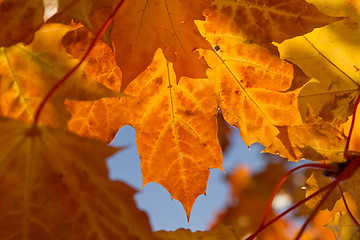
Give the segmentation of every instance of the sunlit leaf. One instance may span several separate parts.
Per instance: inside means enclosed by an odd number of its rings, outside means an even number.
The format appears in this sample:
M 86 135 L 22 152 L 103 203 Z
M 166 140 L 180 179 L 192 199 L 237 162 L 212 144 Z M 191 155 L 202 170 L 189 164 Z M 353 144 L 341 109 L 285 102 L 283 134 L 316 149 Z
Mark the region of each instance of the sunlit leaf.
M 116 62 L 121 69 L 123 74 L 122 90 L 143 71 L 150 65 L 157 49 L 161 48 L 167 60 L 173 63 L 177 81 L 183 76 L 195 78 L 202 78 L 206 77 L 205 71 L 208 67 L 206 63 L 195 50 L 199 48 L 209 49 L 210 45 L 204 39 L 197 30 L 194 20 L 203 19 L 202 11 L 209 6 L 210 0 L 167 0 L 165 1 L 153 0 L 148 1 L 142 0 L 140 1 L 125 1 L 114 19 L 114 24 L 111 37 L 114 42 L 116 50 Z
M 279 50 L 282 57 L 298 65 L 307 75 L 316 79 L 305 86 L 299 95 L 299 105 L 302 116 L 305 117 L 308 105 L 310 105 L 316 115 L 320 116 L 326 121 L 338 125 L 346 121 L 348 116 L 351 115 L 354 104 L 354 100 L 358 94 L 360 78 L 359 66 L 360 58 L 360 48 L 358 44 L 360 37 L 359 19 L 355 20 L 349 18 L 322 28 L 316 29 L 311 33 L 286 41 L 279 45 Z M 322 5 L 328 6 L 323 3 Z
M 305 122 L 297 126 L 293 126 L 277 127 L 280 133 L 271 145 L 263 151 L 274 154 L 278 154 L 291 160 L 299 160 L 304 158 L 317 161 L 324 160 L 334 162 L 341 162 L 345 161 L 343 154 L 344 152 L 346 142 L 346 138 L 344 134 L 330 124 L 317 117 L 309 110 L 307 118 Z
M 293 69 L 290 63 L 280 60 L 277 56 L 272 54 L 266 49 L 254 44 L 245 44 L 242 39 L 234 36 L 224 36 L 206 32 L 201 23 L 198 23 L 199 28 L 202 33 L 214 46 L 218 46 L 220 50 L 216 52 L 208 51 L 204 53 L 205 58 L 212 70 L 207 72 L 209 77 L 214 83 L 214 88 L 219 100 L 219 105 L 226 121 L 230 124 L 239 128 L 241 137 L 248 146 L 255 142 L 259 142 L 268 147 L 279 132 L 276 126 L 297 124 L 301 123 L 301 119 L 297 109 L 297 95 L 299 90 L 284 92 L 289 89 L 292 83 L 293 75 Z
M 124 92 L 132 97 L 122 99 L 117 103 L 112 100 L 101 100 L 93 103 L 75 102 L 67 102 L 67 109 L 72 113 L 72 119 L 69 124 L 71 130 L 85 135 L 89 134 L 105 140 L 111 140 L 117 129 L 127 124 L 133 126 L 137 133 L 137 144 L 141 162 L 144 184 L 155 181 L 163 185 L 173 197 L 180 200 L 189 214 L 193 203 L 199 194 L 205 193 L 206 184 L 210 168 L 221 168 L 221 153 L 216 136 L 217 129 L 216 120 L 219 105 L 227 121 L 240 128 L 241 136 L 248 145 L 258 141 L 268 146 L 278 134 L 277 125 L 300 124 L 301 118 L 297 109 L 296 97 L 299 90 L 285 92 L 292 84 L 292 66 L 273 55 L 267 50 L 252 44 L 246 44 L 235 38 L 216 42 L 220 47 L 221 55 L 210 51 L 202 53 L 206 59 L 213 62 L 212 69 L 208 71 L 209 79 L 195 79 L 183 78 L 178 84 L 171 64 L 158 52 L 151 65 L 135 80 L 129 86 Z M 98 74 L 103 75 L 112 74 L 114 63 L 110 63 L 106 68 L 97 68 L 95 62 L 102 62 L 103 57 L 99 55 L 91 57 L 88 63 L 92 68 L 85 67 L 91 75 L 91 69 L 101 69 Z M 104 84 L 117 88 L 120 79 L 115 78 Z M 106 59 L 112 59 L 109 54 Z
M 307 179 L 305 187 L 306 191 L 306 195 L 305 196 L 307 197 L 319 190 L 322 186 L 323 187 L 328 184 L 331 183 L 331 179 L 328 177 L 323 176 L 322 172 L 318 171 L 314 171 L 308 179 Z M 325 202 L 321 205 L 320 210 L 328 209 L 330 211 L 333 209 L 334 205 L 338 199 L 340 199 L 341 195 L 340 195 L 339 191 L 333 191 L 327 198 Z M 307 207 L 311 210 L 315 208 L 321 200 L 325 194 L 326 192 L 327 191 L 324 192 L 319 194 L 305 203 Z
M 326 227 L 330 228 L 334 233 L 336 237 L 337 240 L 344 240 L 342 239 L 351 240 L 355 240 L 360 238 L 360 231 L 356 225 L 353 222 L 350 216 L 347 212 L 339 212 L 334 214 L 333 218 L 327 223 Z
M 207 9 L 204 13 L 208 21 L 205 25 L 207 32 L 212 33 L 225 34 L 229 33 L 233 35 L 240 36 L 249 42 L 254 42 L 271 49 L 275 49 L 270 43 L 274 41 L 279 43 L 287 39 L 310 32 L 316 27 L 321 27 L 340 19 L 329 17 L 321 13 L 312 5 L 302 0 L 281 1 L 277 0 L 261 0 L 257 1 L 247 0 L 238 0 L 234 1 L 226 0 L 215 0 L 208 11 Z
M 128 86 L 126 93 L 134 97 L 121 99 L 118 106 L 118 126 L 129 124 L 134 127 L 137 133 L 137 145 L 140 158 L 144 185 L 150 182 L 158 182 L 170 192 L 172 197 L 179 200 L 183 205 L 189 218 L 191 207 L 200 194 L 205 194 L 207 182 L 210 172 L 210 168 L 222 168 L 222 159 L 221 150 L 217 138 L 217 125 L 216 121 L 217 107 L 215 95 L 210 81 L 201 79 L 199 80 L 183 78 L 177 85 L 175 73 L 171 68 L 172 64 L 167 61 L 159 49 L 152 63 L 147 70 Z
M 85 101 L 76 101 L 66 100 L 65 104 L 68 111 L 71 112 L 71 119 L 68 123 L 69 129 L 83 136 L 90 136 L 95 137 L 107 143 L 111 142 L 119 129 L 118 124 L 119 120 L 117 114 L 116 115 L 119 100 L 116 98 L 108 98 L 104 99 L 101 99 L 95 102 Z M 121 72 L 115 61 L 115 57 L 110 47 L 103 43 L 98 42 L 87 59 L 84 68 L 87 78 L 96 79 L 96 81 L 115 91 L 120 91 L 121 81 Z M 78 27 L 74 30 L 67 33 L 62 39 L 62 43 L 66 50 L 73 56 L 77 58 L 81 58 L 87 49 L 89 44 L 93 37 L 86 29 Z

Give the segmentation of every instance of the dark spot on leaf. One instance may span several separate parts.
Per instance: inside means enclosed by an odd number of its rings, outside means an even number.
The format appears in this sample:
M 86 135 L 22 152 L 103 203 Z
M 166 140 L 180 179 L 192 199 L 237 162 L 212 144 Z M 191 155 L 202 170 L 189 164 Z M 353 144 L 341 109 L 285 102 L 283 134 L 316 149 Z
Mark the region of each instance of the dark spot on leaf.
M 219 51 L 220 49 L 220 48 L 217 44 L 214 48 L 215 51 Z
M 160 85 L 161 85 L 163 81 L 162 78 L 158 77 L 160 78 L 156 78 L 155 81 L 155 83 L 159 84 Z

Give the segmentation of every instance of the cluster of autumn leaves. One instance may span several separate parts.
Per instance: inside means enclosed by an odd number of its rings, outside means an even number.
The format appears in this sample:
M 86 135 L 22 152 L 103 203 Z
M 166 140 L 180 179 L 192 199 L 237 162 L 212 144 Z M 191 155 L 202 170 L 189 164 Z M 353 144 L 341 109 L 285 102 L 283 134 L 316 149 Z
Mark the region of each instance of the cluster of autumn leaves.
M 256 1 L 196 0 L 137 1 L 95 0 L 58 0 L 57 13 L 44 21 L 44 1 L 0 0 L 0 20 L 2 27 L 0 38 L 0 139 L 0 226 L 0 239 L 235 239 L 255 229 L 241 226 L 235 229 L 220 226 L 210 231 L 193 233 L 186 230 L 152 233 L 146 215 L 137 209 L 133 199 L 134 190 L 123 183 L 109 180 L 105 159 L 118 150 L 107 146 L 121 126 L 130 125 L 135 128 L 144 186 L 150 182 L 157 182 L 166 188 L 174 199 L 181 201 L 189 219 L 192 206 L 199 194 L 205 194 L 210 168 L 222 168 L 222 154 L 217 135 L 218 128 L 217 115 L 220 109 L 226 121 L 239 129 L 240 135 L 247 145 L 258 142 L 265 146 L 265 152 L 277 154 L 291 160 L 307 159 L 317 161 L 342 162 L 347 132 L 346 128 L 359 89 L 360 37 L 360 4 L 355 0 L 307 1 L 263 0 Z M 349 218 L 339 207 L 334 207 L 340 196 L 334 196 L 327 201 L 321 210 L 337 212 L 328 224 L 340 238 L 346 239 L 351 234 L 360 235 L 355 225 L 349 230 L 342 227 Z M 343 184 L 346 195 L 354 203 L 355 215 L 359 196 L 358 173 Z M 313 173 L 307 180 L 306 195 L 313 193 L 330 180 Z M 46 101 L 43 109 L 38 113 L 39 106 L 53 89 L 53 93 Z M 306 203 L 309 210 L 313 209 L 319 198 Z M 115 11 L 111 24 L 104 30 L 104 24 Z M 279 237 L 284 228 L 274 227 L 275 235 Z M 70 71 L 74 71 L 64 82 L 56 86 Z M 101 40 L 94 42 L 94 38 L 101 30 Z M 79 67 L 75 67 L 86 53 L 86 58 Z M 250 191 L 248 195 L 258 199 L 258 194 Z M 246 186 L 240 192 L 247 193 Z

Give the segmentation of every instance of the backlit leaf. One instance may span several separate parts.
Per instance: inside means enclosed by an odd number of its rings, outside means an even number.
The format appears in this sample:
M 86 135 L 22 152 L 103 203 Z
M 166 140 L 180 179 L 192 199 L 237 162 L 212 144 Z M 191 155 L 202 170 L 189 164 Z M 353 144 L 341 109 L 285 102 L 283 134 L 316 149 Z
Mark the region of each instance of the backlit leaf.
M 8 47 L 19 42 L 28 43 L 32 41 L 35 32 L 40 28 L 43 23 L 44 7 L 43 1 L 41 0 L 21 1 L 23 0 L 2 0 L 0 3 L 0 20 L 1 26 L 0 43 L 0 47 Z
M 114 19 L 114 25 L 111 36 L 116 48 L 116 62 L 121 69 L 123 74 L 122 90 L 143 71 L 152 62 L 156 49 L 161 48 L 167 60 L 173 63 L 177 81 L 183 76 L 195 78 L 202 78 L 206 77 L 205 71 L 208 67 L 205 61 L 199 57 L 199 54 L 195 50 L 200 48 L 209 49 L 211 45 L 200 35 L 193 20 L 203 19 L 202 11 L 209 6 L 210 0 L 168 0 L 164 1 L 156 0 L 139 0 L 137 1 L 125 1 Z
M 360 40 L 360 35 L 359 20 L 346 19 L 339 22 L 317 29 L 310 33 L 290 40 L 285 41 L 279 45 L 279 50 L 282 57 L 298 65 L 307 75 L 316 79 L 305 86 L 299 95 L 299 105 L 302 116 L 305 117 L 308 105 L 310 105 L 316 115 L 320 116 L 326 121 L 338 125 L 346 121 L 348 116 L 351 115 L 355 98 L 358 94 L 360 79 L 359 65 L 360 59 L 360 48 L 358 44 Z
M 263 151 L 274 154 L 278 154 L 291 160 L 299 160 L 303 158 L 316 161 L 324 160 L 334 162 L 342 162 L 345 160 L 343 155 L 346 142 L 346 136 L 336 128 L 330 124 L 317 117 L 309 110 L 307 119 L 305 123 L 295 126 L 291 126 L 277 127 L 280 133 L 271 145 Z
M 164 186 L 170 193 L 172 197 L 181 201 L 189 218 L 191 208 L 199 194 L 205 194 L 210 168 L 221 168 L 222 156 L 217 137 L 217 129 L 216 116 L 218 111 L 216 99 L 211 82 L 203 79 L 198 80 L 185 78 L 177 84 L 175 75 L 170 63 L 166 60 L 160 50 L 158 50 L 153 62 L 144 73 L 131 83 L 125 93 L 132 96 L 115 101 L 108 99 L 101 100 L 91 103 L 68 101 L 66 105 L 72 116 L 69 126 L 70 130 L 83 135 L 92 135 L 104 140 L 111 140 L 118 129 L 127 124 L 133 126 L 137 133 L 137 142 L 138 150 L 141 160 L 144 187 L 148 182 L 157 182 Z M 88 63 L 90 67 L 84 66 L 90 75 L 92 69 L 96 69 L 97 64 L 90 64 L 103 60 L 98 53 L 90 56 Z M 108 75 L 117 70 L 113 62 L 94 75 Z M 105 79 L 104 84 L 112 88 L 119 86 L 119 77 L 110 82 Z M 107 46 L 103 45 L 98 48 L 106 51 Z M 107 59 L 111 59 L 108 54 Z
M 7 239 L 100 239 L 152 239 L 151 229 L 145 214 L 137 209 L 133 197 L 135 190 L 123 183 L 109 180 L 105 159 L 118 150 L 95 140 L 78 137 L 65 131 L 55 130 L 45 127 L 33 128 L 28 124 L 18 121 L 0 118 L 0 142 L 3 149 L 0 153 L 0 194 L 7 197 L 0 198 L 0 239 Z
M 157 182 L 166 188 L 174 199 L 178 199 L 183 205 L 189 218 L 192 206 L 199 195 L 206 192 L 207 181 L 210 173 L 210 168 L 222 168 L 222 159 L 221 150 L 217 138 L 217 130 L 216 115 L 218 110 L 215 95 L 210 81 L 201 79 L 200 80 L 184 78 L 177 85 L 176 77 L 171 64 L 165 58 L 159 49 L 152 64 L 133 83 L 128 86 L 126 93 L 134 97 L 121 99 L 118 106 L 118 127 L 129 124 L 135 128 L 137 135 L 137 145 L 140 158 L 144 185 L 150 182 Z
M 347 212 L 338 212 L 336 213 L 335 213 L 332 219 L 327 223 L 326 227 L 330 228 L 334 233 L 336 237 L 337 240 L 344 240 L 342 239 L 351 240 L 355 240 L 360 238 L 360 231 L 356 225 L 353 222 L 350 216 Z
M 119 122 L 118 115 L 113 113 L 119 112 L 118 105 L 119 100 L 116 98 L 106 98 L 94 102 L 86 101 L 76 101 L 66 100 L 65 105 L 68 111 L 71 112 L 71 118 L 68 124 L 69 130 L 77 133 L 83 136 L 91 136 L 108 143 L 112 141 L 119 129 L 118 122 Z M 84 69 L 87 77 L 93 79 L 114 91 L 120 91 L 121 81 L 121 72 L 115 61 L 115 57 L 110 47 L 103 43 L 98 42 L 86 60 L 84 65 Z M 71 55 L 77 58 L 81 58 L 87 49 L 89 44 L 93 37 L 86 29 L 78 27 L 74 30 L 67 33 L 62 40 L 62 44 Z
M 250 42 L 254 42 L 272 49 L 271 42 L 276 42 L 280 43 L 286 39 L 290 38 L 310 32 L 316 27 L 321 27 L 340 19 L 329 17 L 321 13 L 312 5 L 302 0 L 281 1 L 277 0 L 261 0 L 257 1 L 249 0 L 238 0 L 234 1 L 228 0 L 215 0 L 209 9 L 204 12 L 208 21 L 205 26 L 207 32 L 212 33 L 218 32 L 218 34 L 229 33 L 233 35 L 240 36 L 245 40 Z
M 184 78 L 177 84 L 171 64 L 158 52 L 152 63 L 124 92 L 133 97 L 120 99 L 117 104 L 114 100 L 102 100 L 90 103 L 67 101 L 67 109 L 72 113 L 72 119 L 69 124 L 71 130 L 84 135 L 89 134 L 105 140 L 111 140 L 117 129 L 127 124 L 133 126 L 137 133 L 137 144 L 140 157 L 144 184 L 155 181 L 164 186 L 173 197 L 181 201 L 189 215 L 192 205 L 199 194 L 205 193 L 206 184 L 210 168 L 221 168 L 221 153 L 216 136 L 217 129 L 216 120 L 219 105 L 227 121 L 240 128 L 241 136 L 248 145 L 258 141 L 268 146 L 278 134 L 277 125 L 300 124 L 301 118 L 298 112 L 296 98 L 299 90 L 284 92 L 292 85 L 293 69 L 291 65 L 272 54 L 267 50 L 252 44 L 246 44 L 234 37 L 220 41 L 216 36 L 211 36 L 210 39 L 220 46 L 220 54 L 210 51 L 202 52 L 203 56 L 213 64 L 207 72 L 209 79 L 194 79 Z M 92 68 L 85 67 L 90 74 L 92 69 L 102 69 L 97 74 L 102 75 L 112 74 L 115 64 L 111 63 L 105 68 L 96 67 L 96 62 L 102 62 L 102 54 L 90 58 L 88 63 Z M 105 82 L 107 86 L 117 88 L 120 79 L 114 77 L 113 81 Z M 107 55 L 106 62 L 111 56 Z
M 331 183 L 331 179 L 328 177 L 323 176 L 322 172 L 320 171 L 314 171 L 308 179 L 307 179 L 305 187 L 306 191 L 306 195 L 305 196 L 307 197 L 319 190 L 322 186 L 323 187 L 328 184 Z M 320 210 L 328 209 L 330 211 L 333 209 L 334 205 L 339 198 L 341 198 L 341 196 L 339 192 L 336 188 L 327 198 L 327 200 L 321 205 Z M 314 209 L 321 200 L 326 192 L 327 191 L 324 192 L 319 194 L 305 203 L 307 207 L 311 210 Z
M 297 109 L 297 95 L 299 90 L 284 92 L 289 89 L 292 83 L 293 75 L 293 69 L 291 64 L 281 60 L 264 48 L 254 44 L 245 44 L 242 39 L 231 35 L 225 36 L 206 32 L 201 23 L 198 23 L 199 29 L 214 46 L 219 46 L 220 51 L 214 52 L 208 51 L 204 53 L 205 58 L 212 70 L 208 72 L 208 76 L 214 83 L 215 92 L 218 96 L 220 108 L 226 121 L 230 124 L 239 128 L 241 137 L 248 146 L 255 142 L 259 142 L 267 147 L 278 134 L 277 126 L 296 124 L 301 123 L 301 119 Z
M 50 89 L 78 62 L 70 56 L 61 45 L 61 37 L 72 28 L 59 24 L 46 24 L 36 34 L 34 41 L 28 45 L 18 44 L 8 48 L 0 48 L 0 115 L 12 118 L 17 118 L 28 122 L 32 122 L 36 110 Z M 40 123 L 55 127 L 65 127 L 69 116 L 64 107 L 64 102 L 65 98 L 83 100 L 97 99 L 106 96 L 111 97 L 120 96 L 119 94 L 111 91 L 95 81 L 87 78 L 84 74 L 81 66 L 55 93 L 50 99 L 46 105 L 39 119 Z

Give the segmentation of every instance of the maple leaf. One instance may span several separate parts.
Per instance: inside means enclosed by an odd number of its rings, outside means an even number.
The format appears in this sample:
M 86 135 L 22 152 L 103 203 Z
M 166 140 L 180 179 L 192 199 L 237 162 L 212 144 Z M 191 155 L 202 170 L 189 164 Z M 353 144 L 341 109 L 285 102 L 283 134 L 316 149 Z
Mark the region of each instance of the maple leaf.
M 350 240 L 355 240 L 360 238 L 360 231 L 356 225 L 353 222 L 350 216 L 347 212 L 339 212 L 335 213 L 332 219 L 327 223 L 326 227 L 330 228 L 334 233 L 336 237 L 337 240 L 345 239 Z
M 210 172 L 210 168 L 221 168 L 222 157 L 220 147 L 217 138 L 217 128 L 216 117 L 218 110 L 215 95 L 210 81 L 201 79 L 197 80 L 184 78 L 178 85 L 176 81 L 176 77 L 170 63 L 165 59 L 163 54 L 158 50 L 151 65 L 133 83 L 129 85 L 125 93 L 131 95 L 131 98 L 123 99 L 114 104 L 103 101 L 97 101 L 92 105 L 83 106 L 81 102 L 67 101 L 67 108 L 72 114 L 72 118 L 68 125 L 71 130 L 77 132 L 81 129 L 86 130 L 82 125 L 98 125 L 94 134 L 99 135 L 104 134 L 104 127 L 119 128 L 128 124 L 134 127 L 137 133 L 137 146 L 141 161 L 144 187 L 148 182 L 158 182 L 170 192 L 172 197 L 179 200 L 183 205 L 189 218 L 192 206 L 199 194 L 205 194 L 207 182 Z M 103 113 L 101 109 L 113 114 L 107 116 L 105 124 L 101 120 Z M 80 134 L 86 135 L 87 131 L 81 131 Z M 97 109 L 97 106 L 103 106 L 104 108 Z M 94 117 L 89 119 L 89 115 Z
M 318 11 L 313 5 L 301 0 L 282 1 L 276 0 L 261 0 L 257 1 L 247 0 L 238 0 L 234 1 L 224 0 L 215 0 L 209 9 L 203 12 L 208 21 L 205 25 L 206 31 L 210 33 L 224 34 L 231 33 L 229 34 L 241 37 L 245 40 L 259 44 L 273 50 L 275 49 L 270 43 L 274 41 L 279 43 L 287 39 L 310 32 L 316 27 L 320 27 L 339 20 L 339 18 L 332 18 L 325 15 Z
M 211 168 L 221 168 L 222 159 L 220 146 L 217 140 L 217 130 L 216 117 L 218 110 L 215 95 L 212 90 L 211 82 L 205 80 L 185 79 L 178 84 L 176 82 L 176 77 L 170 65 L 158 49 L 153 62 L 127 89 L 126 93 L 133 96 L 127 100 L 124 99 L 116 102 L 107 99 L 97 101 L 92 104 L 74 101 L 67 101 L 66 105 L 72 116 L 69 125 L 69 129 L 82 135 L 90 134 L 104 140 L 111 140 L 119 128 L 127 124 L 133 126 L 137 132 L 138 151 L 140 156 L 144 187 L 148 182 L 157 182 L 161 184 L 171 193 L 172 197 L 181 201 L 189 218 L 191 208 L 198 195 L 205 193 L 207 182 Z M 101 76 L 117 70 L 115 62 L 105 65 L 103 71 L 87 73 Z M 118 88 L 121 75 L 117 75 L 112 81 L 106 81 L 107 78 L 98 78 L 99 81 L 112 88 Z M 89 68 L 85 66 L 87 70 L 98 69 L 91 64 L 96 65 L 102 58 L 96 52 L 89 57 Z M 75 33 L 63 41 L 76 44 L 78 39 L 72 37 L 82 35 Z M 111 53 L 110 49 L 104 44 L 99 44 L 95 51 L 105 51 Z M 79 44 L 74 49 L 83 49 Z M 110 54 L 106 59 L 111 59 Z M 77 51 L 72 53 L 78 55 Z
M 309 178 L 307 179 L 305 187 L 306 191 L 305 197 L 307 197 L 319 190 L 322 186 L 323 187 L 328 184 L 331 183 L 331 179 L 329 177 L 325 177 L 322 173 L 322 172 L 317 171 L 313 171 L 313 172 Z M 325 202 L 321 205 L 320 210 L 328 209 L 330 211 L 333 209 L 334 205 L 338 199 L 342 198 L 341 197 L 340 193 L 337 191 L 333 191 L 327 198 Z M 320 193 L 313 198 L 306 202 L 305 204 L 309 209 L 313 209 L 316 207 L 323 197 L 325 193 Z
M 111 14 L 112 13 L 114 4 L 118 1 L 114 0 L 104 0 L 100 1 L 90 0 L 58 0 L 58 9 L 57 13 L 48 20 L 48 22 L 54 22 L 68 24 L 73 20 L 80 22 L 94 35 L 98 33 L 104 23 Z M 110 36 L 111 32 L 111 27 L 109 27 L 102 36 L 102 40 L 112 47 L 111 38 Z
M 265 146 L 269 146 L 279 132 L 276 126 L 291 125 L 301 123 L 301 118 L 297 109 L 297 95 L 300 90 L 289 91 L 285 92 L 291 86 L 293 78 L 293 69 L 291 64 L 280 60 L 277 56 L 272 54 L 266 49 L 254 44 L 245 44 L 241 38 L 229 35 L 224 36 L 206 32 L 204 28 L 204 24 L 199 22 L 198 26 L 201 32 L 213 46 L 218 46 L 220 50 L 216 52 L 210 51 L 203 53 L 206 60 L 211 68 L 207 73 L 210 80 L 214 81 L 214 88 L 218 98 L 220 108 L 226 121 L 230 124 L 239 128 L 240 134 L 245 144 L 249 146 L 255 142 L 259 142 Z
M 299 125 L 278 127 L 280 133 L 270 146 L 263 151 L 274 154 L 278 154 L 290 160 L 299 160 L 304 158 L 316 161 L 325 160 L 333 162 L 342 162 L 345 160 L 343 155 L 346 143 L 346 136 L 336 128 L 327 122 L 316 116 L 314 114 L 309 108 L 308 111 L 308 115 L 305 122 Z
M 8 119 L 0 118 L 0 140 L 2 148 L 0 152 L 0 194 L 7 197 L 0 198 L 0 239 L 7 239 L 138 239 L 152 239 L 151 229 L 145 214 L 137 209 L 133 197 L 135 190 L 123 183 L 109 180 L 105 159 L 119 150 L 92 139 L 82 138 L 63 130 L 56 130 L 45 127 L 35 128 L 26 123 Z
M 20 0 L 2 0 L 0 3 L 0 21 L 2 24 L 0 38 L 0 47 L 8 47 L 14 44 L 19 42 L 28 43 L 32 41 L 35 32 L 41 27 L 43 23 L 44 7 L 43 1 L 41 0 L 24 1 Z
M 231 37 L 217 42 L 224 54 L 217 54 L 212 51 L 202 53 L 212 64 L 212 70 L 208 70 L 209 79 L 193 79 L 183 78 L 178 84 L 171 65 L 158 51 L 151 65 L 124 91 L 133 98 L 122 99 L 118 102 L 102 100 L 91 103 L 69 101 L 65 104 L 73 116 L 68 126 L 72 131 L 85 135 L 90 134 L 104 140 L 111 140 L 117 129 L 127 124 L 133 126 L 137 132 L 138 151 L 141 159 L 144 184 L 155 181 L 163 185 L 173 197 L 181 201 L 188 215 L 197 196 L 204 193 L 210 168 L 221 168 L 221 153 L 216 137 L 216 116 L 219 104 L 227 121 L 239 127 L 242 137 L 248 145 L 258 141 L 268 146 L 278 133 L 276 125 L 296 124 L 302 121 L 297 111 L 296 97 L 299 90 L 283 92 L 291 86 L 293 69 L 291 65 L 271 54 L 266 49 L 250 44 L 245 44 L 240 40 Z M 107 63 L 105 68 L 96 67 L 96 63 L 102 61 L 101 54 L 90 56 L 89 65 L 94 67 L 88 69 L 99 69 L 103 70 L 96 73 L 100 76 L 112 72 L 117 68 L 115 63 Z M 78 46 L 78 50 L 74 50 L 74 56 L 84 49 L 74 36 L 78 34 L 73 34 L 73 39 L 69 38 L 66 42 L 74 44 L 68 46 Z M 120 75 L 107 82 L 103 79 L 98 81 L 105 81 L 105 85 L 113 89 L 119 87 Z M 105 51 L 110 54 L 105 59 L 111 60 L 111 53 L 99 46 L 99 51 Z M 256 75 L 251 77 L 250 72 Z
M 208 67 L 206 63 L 203 59 L 199 58 L 199 54 L 195 50 L 200 48 L 205 49 L 210 49 L 209 43 L 201 36 L 196 27 L 193 20 L 203 19 L 202 11 L 209 6 L 210 0 L 186 0 L 182 1 L 174 0 L 168 0 L 164 1 L 154 0 L 148 1 L 142 0 L 140 1 L 125 1 L 114 19 L 112 33 L 111 37 L 115 45 L 116 53 L 116 62 L 122 71 L 123 77 L 121 90 L 124 90 L 129 83 L 133 80 L 151 64 L 156 49 L 161 48 L 167 60 L 173 63 L 177 81 L 183 76 L 195 78 L 202 78 L 206 77 L 205 71 Z
M 359 70 L 360 50 L 358 43 L 360 40 L 360 29 L 358 26 L 360 22 L 360 18 L 349 18 L 315 30 L 308 34 L 285 41 L 278 46 L 282 58 L 284 58 L 296 64 L 309 76 L 316 79 L 307 84 L 299 94 L 299 106 L 302 116 L 306 115 L 308 105 L 310 105 L 316 115 L 333 124 L 338 125 L 346 121 L 348 116 L 352 114 L 352 110 L 354 106 L 354 101 L 358 94 L 360 74 Z M 322 9 L 331 8 L 328 3 L 321 2 Z M 335 1 L 334 5 L 340 2 Z M 341 15 L 345 16 L 346 12 Z
M 119 129 L 118 123 L 121 116 L 117 114 L 120 110 L 118 105 L 119 100 L 115 98 L 105 98 L 94 102 L 86 101 L 77 101 L 65 100 L 66 109 L 71 113 L 71 118 L 68 124 L 70 130 L 82 136 L 91 136 L 108 143 L 112 141 Z M 96 79 L 96 81 L 115 91 L 120 91 L 122 74 L 115 61 L 115 57 L 111 49 L 103 43 L 97 42 L 85 62 L 84 70 L 88 78 Z M 74 30 L 67 33 L 62 39 L 62 43 L 66 50 L 73 56 L 77 58 L 82 57 L 93 37 L 86 29 L 79 27 Z
M 234 240 L 239 239 L 234 230 L 229 227 L 223 226 L 224 225 L 220 225 L 216 227 L 216 228 L 209 231 L 202 231 L 192 232 L 188 229 L 179 229 L 173 232 L 162 231 L 158 231 L 154 233 L 156 237 L 157 240 L 180 240 L 184 239 L 191 240 L 222 240 L 220 239 Z
M 137 145 L 140 158 L 144 186 L 150 182 L 157 182 L 166 188 L 174 199 L 178 199 L 183 205 L 189 218 L 191 209 L 198 195 L 205 194 L 207 182 L 210 172 L 210 168 L 221 168 L 222 159 L 221 150 L 217 138 L 217 128 L 216 115 L 218 110 L 215 95 L 212 89 L 211 82 L 201 79 L 190 79 L 184 78 L 177 85 L 175 74 L 170 64 L 159 49 L 155 55 L 153 63 L 129 86 L 126 93 L 134 97 L 120 100 L 118 104 L 118 126 L 129 124 L 135 128 L 137 135 Z
M 0 115 L 8 117 L 21 119 L 28 122 L 32 122 L 35 112 L 46 95 L 55 84 L 69 71 L 75 66 L 78 61 L 72 58 L 61 45 L 61 39 L 64 34 L 73 28 L 59 24 L 45 24 L 36 34 L 33 42 L 26 46 L 19 44 L 6 48 L 0 48 Z M 120 96 L 120 94 L 111 91 L 95 81 L 85 77 L 81 66 L 68 80 L 52 97 L 46 105 L 42 114 L 39 119 L 41 124 L 46 124 L 53 127 L 65 127 L 70 115 L 65 111 L 64 102 L 65 98 L 83 100 L 92 100 L 107 96 L 112 97 Z

